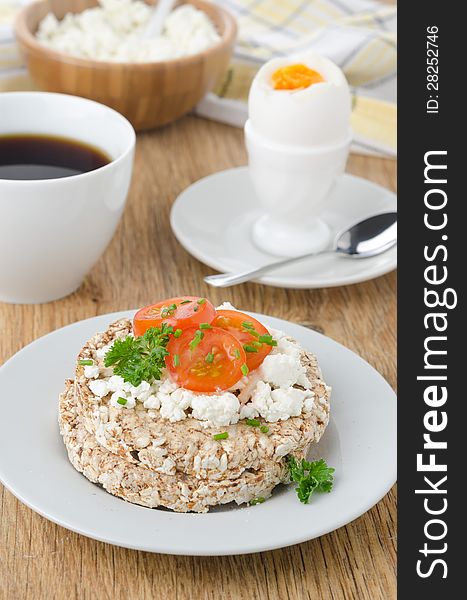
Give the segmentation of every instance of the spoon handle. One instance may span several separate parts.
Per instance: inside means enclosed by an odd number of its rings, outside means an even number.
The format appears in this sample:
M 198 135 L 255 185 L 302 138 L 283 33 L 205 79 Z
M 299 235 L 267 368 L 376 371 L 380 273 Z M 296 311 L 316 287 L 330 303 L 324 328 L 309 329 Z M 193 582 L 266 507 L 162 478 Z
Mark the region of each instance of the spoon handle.
M 143 39 L 146 39 L 158 37 L 161 33 L 166 19 L 175 4 L 175 0 L 160 0 L 154 9 L 143 35 Z
M 300 260 L 314 256 L 326 254 L 332 254 L 335 252 L 328 250 L 282 260 L 254 269 L 245 271 L 238 273 L 226 273 L 208 276 L 204 278 L 205 282 L 214 287 L 228 287 L 256 279 L 264 274 L 286 265 L 291 264 Z

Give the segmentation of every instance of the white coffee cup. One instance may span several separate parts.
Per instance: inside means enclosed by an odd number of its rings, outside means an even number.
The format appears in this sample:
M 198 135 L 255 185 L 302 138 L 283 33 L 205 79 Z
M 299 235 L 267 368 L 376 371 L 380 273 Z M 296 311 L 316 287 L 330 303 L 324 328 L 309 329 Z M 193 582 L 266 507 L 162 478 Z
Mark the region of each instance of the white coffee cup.
M 134 156 L 135 132 L 130 123 L 116 111 L 94 101 L 69 95 L 39 92 L 14 92 L 0 94 L 0 135 L 23 134 L 45 134 L 67 138 L 89 144 L 105 152 L 112 160 L 107 165 L 85 173 L 63 178 L 40 180 L 12 180 L 0 179 L 0 301 L 14 303 L 39 303 L 51 301 L 68 295 L 79 287 L 84 277 L 100 257 L 112 238 L 124 208 L 130 183 Z
M 329 245 L 331 233 L 329 227 L 321 217 L 324 211 L 330 193 L 338 177 L 344 172 L 351 140 L 350 132 L 339 143 L 308 147 L 274 142 L 257 132 L 249 119 L 245 126 L 245 140 L 249 158 L 249 173 L 258 200 L 264 212 L 253 225 L 252 234 L 253 240 L 260 249 L 277 256 L 293 257 L 321 251 Z

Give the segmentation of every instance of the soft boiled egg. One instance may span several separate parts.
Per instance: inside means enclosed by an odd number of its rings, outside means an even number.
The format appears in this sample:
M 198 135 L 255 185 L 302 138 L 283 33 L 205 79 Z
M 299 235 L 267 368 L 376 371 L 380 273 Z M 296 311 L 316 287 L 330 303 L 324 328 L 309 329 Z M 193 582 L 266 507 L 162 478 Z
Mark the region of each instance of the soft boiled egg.
M 331 61 L 312 52 L 294 56 L 272 59 L 259 70 L 251 86 L 249 97 L 249 116 L 252 127 L 256 133 L 272 142 L 303 147 L 338 144 L 349 138 L 350 131 L 351 97 L 346 79 L 340 68 Z

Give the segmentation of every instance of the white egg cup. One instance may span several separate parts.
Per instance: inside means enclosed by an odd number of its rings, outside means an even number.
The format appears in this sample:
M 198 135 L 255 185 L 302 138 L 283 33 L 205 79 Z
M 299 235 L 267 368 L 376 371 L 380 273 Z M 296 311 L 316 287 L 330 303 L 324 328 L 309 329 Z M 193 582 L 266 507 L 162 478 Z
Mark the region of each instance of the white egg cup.
M 306 147 L 275 143 L 253 129 L 250 119 L 245 126 L 245 140 L 249 158 L 249 170 L 254 189 L 264 213 L 253 225 L 252 234 L 253 240 L 257 247 L 272 255 L 292 257 L 323 250 L 329 245 L 331 233 L 329 227 L 321 218 L 327 199 L 336 180 L 344 171 L 348 155 L 351 138 L 350 131 L 343 141 L 332 145 L 323 145 Z

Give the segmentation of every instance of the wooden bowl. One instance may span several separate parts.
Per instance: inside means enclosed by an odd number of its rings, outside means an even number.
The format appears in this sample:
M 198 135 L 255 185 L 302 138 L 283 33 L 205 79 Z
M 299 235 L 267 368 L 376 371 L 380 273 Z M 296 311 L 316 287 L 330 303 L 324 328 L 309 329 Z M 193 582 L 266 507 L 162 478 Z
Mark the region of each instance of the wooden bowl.
M 217 44 L 199 54 L 167 61 L 144 63 L 118 63 L 92 60 L 76 57 L 45 47 L 34 37 L 40 22 L 50 11 L 60 20 L 69 12 L 76 13 L 97 5 L 97 0 L 43 0 L 23 7 L 17 18 L 15 26 L 17 41 L 32 78 L 40 89 L 86 97 L 110 106 L 126 116 L 137 130 L 148 129 L 169 123 L 190 111 L 217 82 L 228 66 L 232 53 L 236 35 L 236 23 L 233 17 L 222 8 L 204 0 L 190 0 L 190 4 L 204 11 L 215 25 L 221 37 Z M 154 4 L 158 0 L 146 0 L 148 4 Z

